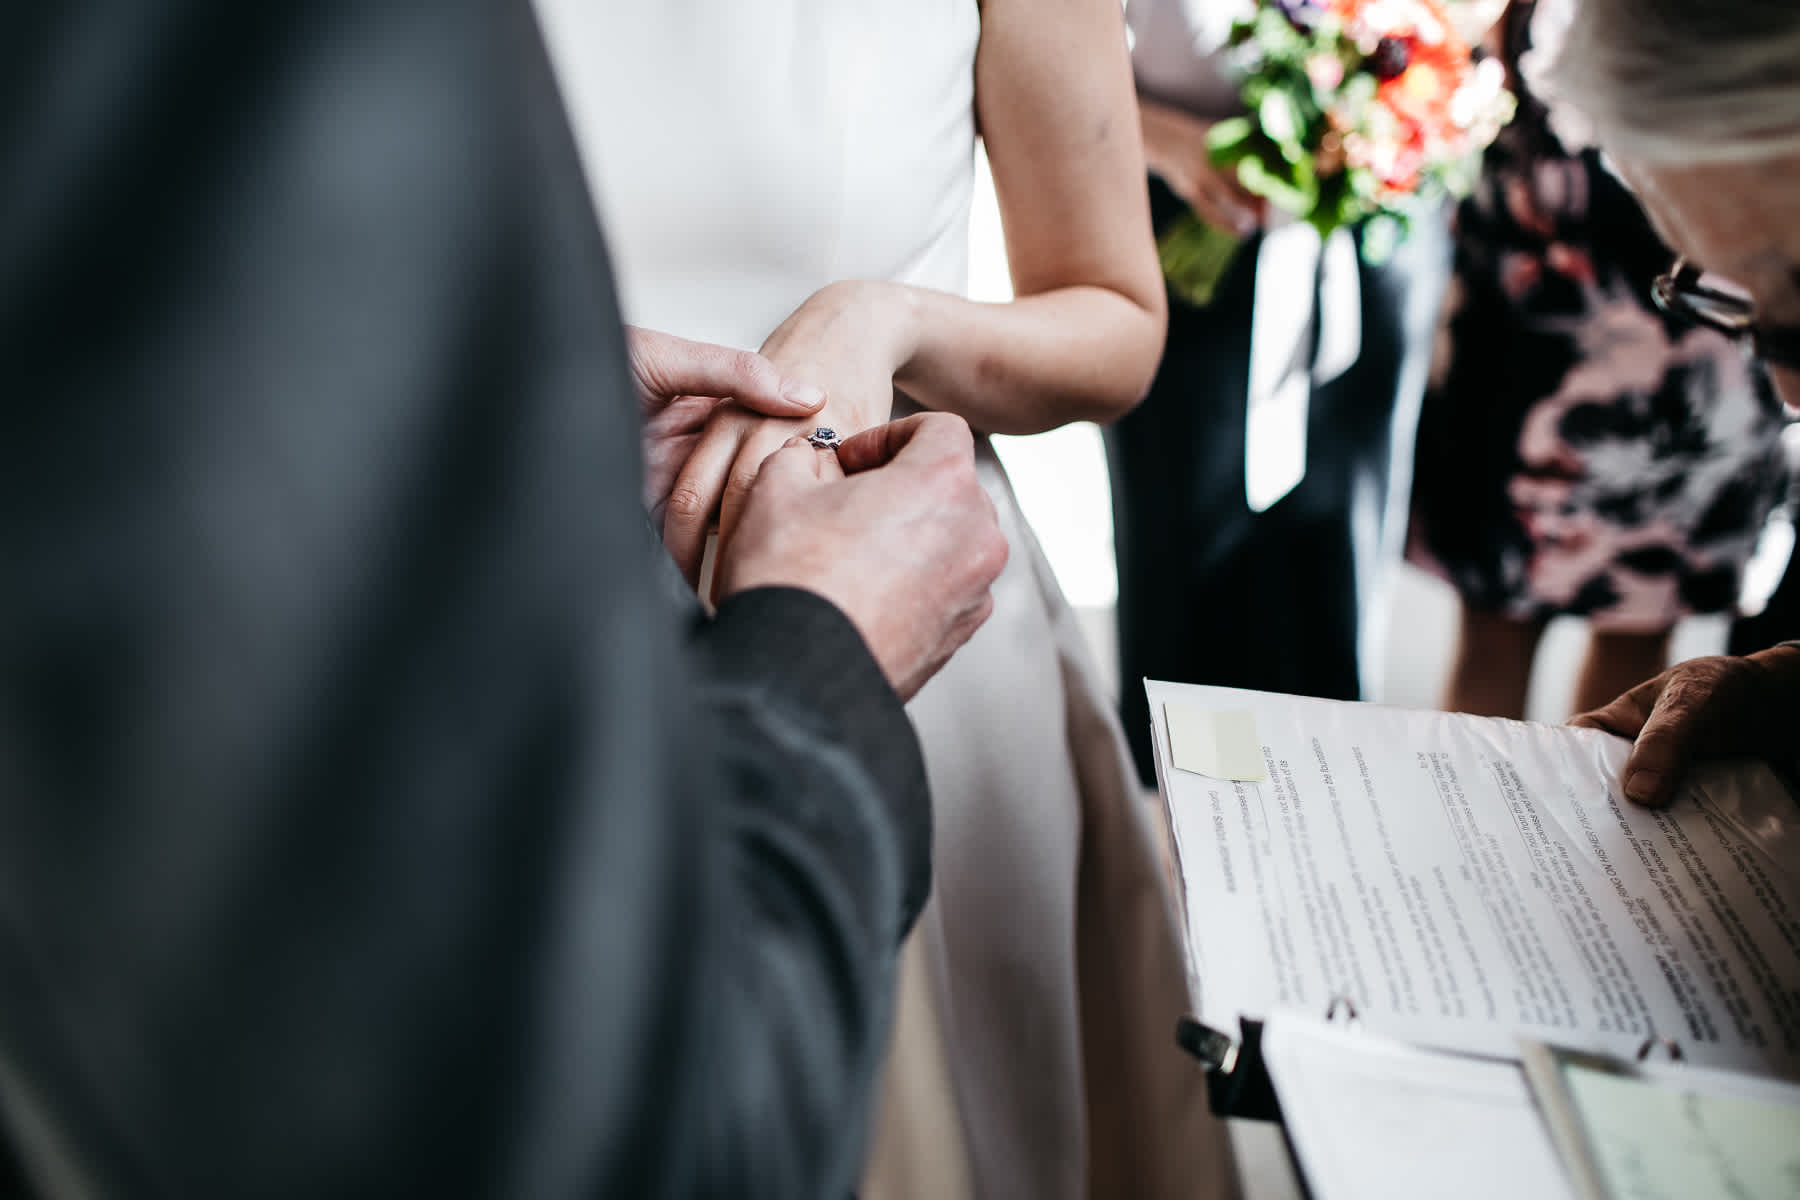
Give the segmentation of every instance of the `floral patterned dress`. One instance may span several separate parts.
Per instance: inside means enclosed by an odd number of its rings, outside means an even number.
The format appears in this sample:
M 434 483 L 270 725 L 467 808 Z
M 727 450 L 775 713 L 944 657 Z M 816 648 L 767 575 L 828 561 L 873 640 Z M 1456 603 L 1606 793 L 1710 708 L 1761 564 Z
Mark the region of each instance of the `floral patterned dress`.
M 1586 616 L 1597 630 L 1659 632 L 1687 614 L 1733 611 L 1744 564 L 1787 481 L 1778 441 L 1784 419 L 1761 370 L 1722 335 L 1667 320 L 1649 300 L 1651 282 L 1672 260 L 1629 193 L 1592 153 L 1569 154 L 1554 140 L 1541 106 L 1524 96 L 1518 118 L 1488 152 L 1480 187 L 1459 207 L 1450 313 L 1421 422 L 1408 557 L 1452 582 L 1470 607 L 1528 621 L 1566 612 Z

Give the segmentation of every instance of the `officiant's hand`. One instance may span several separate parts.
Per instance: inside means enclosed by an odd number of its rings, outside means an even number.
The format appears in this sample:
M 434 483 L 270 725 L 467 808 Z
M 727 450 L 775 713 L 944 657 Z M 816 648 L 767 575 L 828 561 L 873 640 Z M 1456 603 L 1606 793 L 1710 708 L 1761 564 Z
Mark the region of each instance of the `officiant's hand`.
M 793 586 L 817 593 L 838 606 L 856 627 L 901 699 L 910 699 L 986 619 L 993 607 L 990 589 L 1009 553 L 992 505 L 975 472 L 972 434 L 960 416 L 923 412 L 849 438 L 835 454 L 793 437 L 767 459 L 745 500 L 734 537 L 721 547 L 715 574 L 720 597 L 759 586 Z
M 1700 758 L 1740 755 L 1770 757 L 1793 753 L 1800 700 L 1800 647 L 1785 644 L 1747 656 L 1711 656 L 1682 662 L 1597 710 L 1574 717 L 1571 723 L 1636 739 L 1620 777 L 1627 799 L 1645 806 L 1660 807 L 1672 800 L 1686 767 Z
M 822 388 L 784 374 L 762 354 L 689 340 L 659 331 L 628 326 L 629 365 L 641 407 L 644 462 L 644 501 L 659 531 L 663 528 L 672 488 L 699 440 L 708 418 L 727 398 L 740 407 L 773 417 L 804 417 L 817 411 L 825 399 Z
M 793 437 L 826 425 L 844 439 L 886 421 L 892 410 L 894 373 L 907 354 L 905 288 L 883 283 L 848 281 L 831 284 L 812 295 L 768 337 L 761 352 L 784 377 L 805 379 L 821 386 L 827 395 L 822 409 L 802 420 L 784 419 L 725 405 L 712 412 L 674 482 L 663 530 L 665 543 L 691 584 L 698 580 L 708 531 L 716 520 L 722 555 L 733 535 L 750 490 L 767 458 Z

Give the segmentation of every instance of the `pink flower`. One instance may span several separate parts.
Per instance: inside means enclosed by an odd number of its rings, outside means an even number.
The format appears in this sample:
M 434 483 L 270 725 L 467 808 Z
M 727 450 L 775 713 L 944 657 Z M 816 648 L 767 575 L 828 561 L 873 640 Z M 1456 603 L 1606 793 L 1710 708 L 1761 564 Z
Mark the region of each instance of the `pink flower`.
M 1335 91 L 1343 80 L 1345 71 L 1341 59 L 1334 54 L 1318 53 L 1309 58 L 1306 63 L 1306 72 L 1313 87 L 1323 94 Z

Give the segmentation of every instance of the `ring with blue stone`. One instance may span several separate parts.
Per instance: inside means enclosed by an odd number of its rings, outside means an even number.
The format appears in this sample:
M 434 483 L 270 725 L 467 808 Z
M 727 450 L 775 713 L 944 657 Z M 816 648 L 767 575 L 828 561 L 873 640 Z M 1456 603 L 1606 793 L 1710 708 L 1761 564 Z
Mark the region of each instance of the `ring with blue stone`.
M 834 450 L 842 444 L 842 440 L 833 427 L 822 426 L 817 428 L 808 437 L 808 442 L 816 448 Z

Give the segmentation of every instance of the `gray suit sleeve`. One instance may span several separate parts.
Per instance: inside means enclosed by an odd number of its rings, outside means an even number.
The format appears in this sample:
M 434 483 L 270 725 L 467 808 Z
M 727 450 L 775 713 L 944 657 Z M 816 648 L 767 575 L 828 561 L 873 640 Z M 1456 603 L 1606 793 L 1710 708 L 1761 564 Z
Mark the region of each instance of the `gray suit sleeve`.
M 761 590 L 729 599 L 703 637 L 701 697 L 728 780 L 721 793 L 730 835 L 719 843 L 728 862 L 715 874 L 733 882 L 725 907 L 744 906 L 733 953 L 721 957 L 726 976 L 695 1028 L 705 1031 L 711 1069 L 702 1070 L 718 1156 L 700 1190 L 720 1194 L 803 1195 L 820 1179 L 833 1180 L 841 1195 L 857 1177 L 872 1088 L 846 1086 L 847 1079 L 873 1081 L 885 1046 L 894 960 L 871 958 L 869 946 L 894 947 L 926 898 L 931 824 L 923 768 L 915 743 L 892 735 L 896 727 L 910 729 L 902 708 L 847 619 L 819 597 L 791 590 Z M 749 1113 L 780 1114 L 774 1121 L 744 1121 Z
M 895 945 L 926 881 L 927 812 L 917 743 L 848 620 L 818 597 L 782 589 L 734 597 L 711 622 L 682 618 L 659 588 L 637 498 L 638 452 L 605 256 L 527 8 L 477 3 L 73 3 L 31 8 L 0 57 L 0 802 L 0 1133 L 39 1188 L 60 1195 L 833 1195 L 853 1181 L 871 1083 L 884 1041 Z

